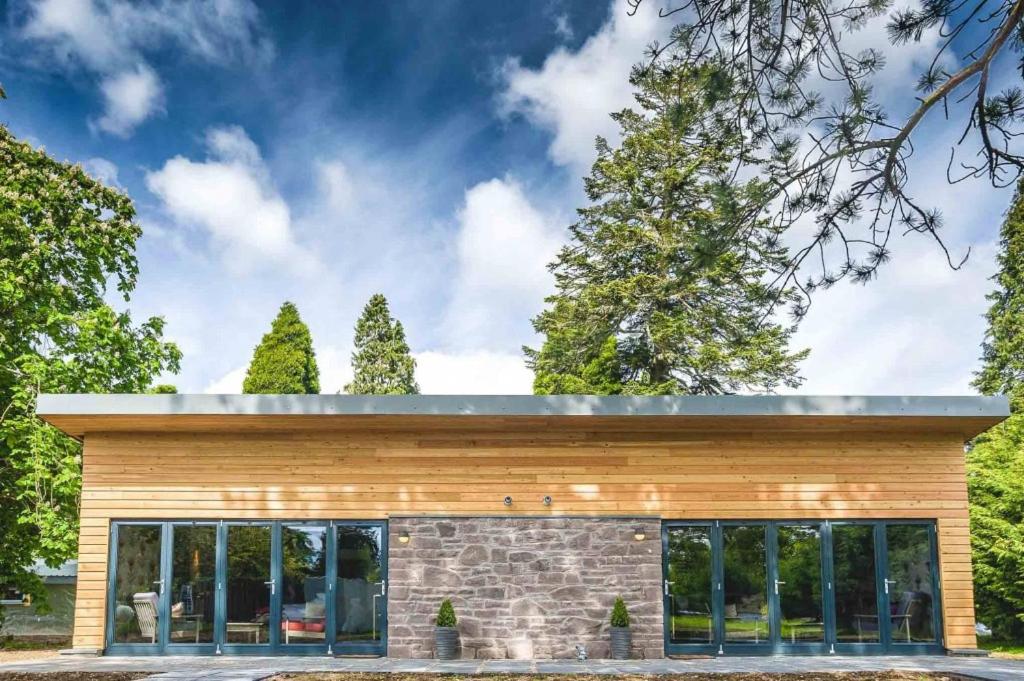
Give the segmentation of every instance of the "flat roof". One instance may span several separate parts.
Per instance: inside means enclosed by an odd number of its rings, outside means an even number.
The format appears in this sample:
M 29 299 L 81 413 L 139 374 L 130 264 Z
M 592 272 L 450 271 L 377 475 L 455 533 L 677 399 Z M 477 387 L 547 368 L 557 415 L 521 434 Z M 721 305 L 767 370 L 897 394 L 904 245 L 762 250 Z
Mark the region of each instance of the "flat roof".
M 569 395 L 547 396 L 515 395 L 414 395 L 390 396 L 330 395 L 89 394 L 40 394 L 36 414 L 74 437 L 93 431 L 247 429 L 281 429 L 323 427 L 352 427 L 369 423 L 413 426 L 420 421 L 448 417 L 450 421 L 498 422 L 540 419 L 545 425 L 593 423 L 607 421 L 642 428 L 656 423 L 661 427 L 728 426 L 789 423 L 793 427 L 824 425 L 889 429 L 899 424 L 899 429 L 934 428 L 962 433 L 969 438 L 1006 418 L 1010 412 L 1006 396 L 822 396 L 800 395 L 659 396 L 649 397 Z

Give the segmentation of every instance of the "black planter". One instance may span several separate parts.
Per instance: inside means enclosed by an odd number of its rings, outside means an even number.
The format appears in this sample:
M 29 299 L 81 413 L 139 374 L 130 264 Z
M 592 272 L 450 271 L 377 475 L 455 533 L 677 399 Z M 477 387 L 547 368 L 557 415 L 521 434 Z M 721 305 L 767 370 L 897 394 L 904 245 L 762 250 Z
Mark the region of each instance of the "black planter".
M 453 627 L 435 627 L 435 650 L 436 658 L 442 660 L 453 660 L 457 658 L 459 646 L 458 633 L 457 629 Z
M 612 659 L 620 660 L 629 659 L 631 650 L 631 631 L 629 627 L 613 627 L 610 627 L 611 653 Z

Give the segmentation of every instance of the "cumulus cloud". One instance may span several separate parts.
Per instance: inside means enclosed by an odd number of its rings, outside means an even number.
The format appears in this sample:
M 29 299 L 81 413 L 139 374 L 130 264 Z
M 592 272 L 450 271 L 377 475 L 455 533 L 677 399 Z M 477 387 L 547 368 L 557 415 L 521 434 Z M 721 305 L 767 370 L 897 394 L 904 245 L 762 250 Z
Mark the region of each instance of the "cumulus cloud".
M 210 382 L 205 386 L 202 392 L 208 394 L 241 394 L 242 390 L 242 385 L 247 372 L 247 367 L 244 366 L 233 369 Z
M 273 45 L 263 34 L 258 10 L 251 0 L 221 0 L 212 3 L 199 0 L 148 0 L 140 2 L 125 0 L 28 0 L 17 4 L 12 15 L 17 17 L 16 34 L 34 54 L 36 65 L 44 69 L 71 72 L 82 69 L 97 77 L 104 102 L 104 113 L 91 125 L 95 129 L 125 138 L 143 121 L 162 110 L 164 89 L 158 74 L 147 62 L 146 53 L 164 47 L 172 47 L 179 54 L 216 64 L 257 63 L 268 60 L 273 54 Z
M 160 170 L 146 173 L 146 186 L 162 201 L 165 211 L 177 222 L 204 230 L 221 253 L 224 264 L 232 273 L 243 274 L 263 266 L 280 267 L 295 273 L 311 275 L 318 271 L 318 262 L 314 255 L 296 242 L 289 207 L 272 183 L 258 149 L 242 128 L 236 126 L 208 130 L 206 139 L 209 158 L 204 161 L 195 161 L 178 156 L 168 160 Z
M 550 54 L 538 69 L 525 68 L 517 59 L 507 60 L 502 69 L 504 88 L 499 97 L 499 109 L 504 115 L 521 114 L 534 124 L 550 132 L 553 136 L 547 153 L 556 164 L 570 167 L 577 175 L 589 168 L 595 158 L 594 141 L 599 134 L 613 142 L 618 139 L 617 127 L 608 114 L 633 104 L 632 88 L 628 81 L 631 67 L 641 59 L 645 48 L 652 40 L 663 38 L 671 28 L 670 21 L 659 18 L 655 3 L 643 3 L 635 16 L 628 16 L 623 5 L 616 1 L 611 4 L 609 20 L 576 51 L 560 47 Z
M 560 246 L 559 231 L 546 216 L 531 204 L 520 185 L 511 180 L 493 179 L 474 186 L 466 192 L 463 206 L 457 215 L 458 231 L 456 239 L 456 274 L 454 292 L 445 321 L 453 346 L 515 349 L 525 341 L 524 330 L 529 328 L 527 320 L 542 309 L 544 297 L 552 290 L 552 279 L 546 268 Z
M 155 112 L 163 109 L 163 91 L 162 86 L 155 72 L 145 64 L 140 64 L 133 70 L 123 71 L 103 80 L 99 86 L 105 102 L 104 114 L 95 122 L 95 128 L 122 137 L 128 137 L 139 124 Z
M 100 157 L 94 157 L 86 160 L 82 164 L 83 168 L 90 176 L 104 184 L 113 187 L 119 187 L 118 174 L 118 168 L 114 163 L 107 159 Z
M 462 353 L 451 353 L 430 351 L 414 354 L 417 364 L 416 376 L 423 394 L 532 394 L 533 373 L 525 366 L 522 354 L 487 351 L 482 350 Z

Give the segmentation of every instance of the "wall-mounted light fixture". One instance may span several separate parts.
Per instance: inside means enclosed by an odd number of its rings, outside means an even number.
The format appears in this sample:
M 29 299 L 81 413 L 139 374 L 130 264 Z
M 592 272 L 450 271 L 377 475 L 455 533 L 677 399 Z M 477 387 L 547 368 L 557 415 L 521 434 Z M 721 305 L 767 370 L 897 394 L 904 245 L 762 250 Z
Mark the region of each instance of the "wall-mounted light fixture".
M 505 506 L 511 506 L 513 502 L 513 500 L 511 496 L 505 496 L 503 502 Z
M 543 505 L 546 506 L 551 506 L 552 502 L 552 497 L 550 496 L 544 496 L 542 500 Z
M 634 528 L 634 539 L 637 541 L 642 541 L 646 539 L 646 534 L 645 530 L 641 527 Z
M 399 543 L 404 544 L 408 544 L 411 539 L 408 531 L 402 531 L 398 538 Z

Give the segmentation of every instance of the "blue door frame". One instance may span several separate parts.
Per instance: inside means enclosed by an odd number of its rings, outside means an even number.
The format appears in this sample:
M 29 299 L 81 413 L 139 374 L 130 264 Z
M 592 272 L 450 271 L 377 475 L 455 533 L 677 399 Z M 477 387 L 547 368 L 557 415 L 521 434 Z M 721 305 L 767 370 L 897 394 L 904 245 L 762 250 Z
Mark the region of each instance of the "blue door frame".
M 119 520 L 111 522 L 108 560 L 105 654 L 137 656 L 144 655 L 328 655 L 341 654 L 384 655 L 387 649 L 386 604 L 388 537 L 386 521 L 341 520 L 337 521 L 239 521 L 206 521 L 198 520 L 146 521 Z M 323 644 L 286 644 L 282 642 L 280 617 L 282 600 L 282 527 L 304 525 L 326 528 L 326 568 L 325 639 Z M 172 573 L 174 527 L 183 525 L 216 526 L 216 571 L 214 641 L 209 643 L 170 643 L 170 619 L 171 597 L 169 585 Z M 384 623 L 379 640 L 366 642 L 335 641 L 337 618 L 335 588 L 337 573 L 337 527 L 379 527 L 381 572 L 382 576 L 380 605 L 383 609 L 382 619 Z M 228 530 L 232 526 L 252 526 L 269 527 L 271 534 L 271 550 L 268 558 L 273 586 L 270 598 L 269 641 L 258 644 L 227 643 L 226 639 Z M 158 614 L 157 642 L 153 643 L 120 643 L 114 641 L 115 625 L 118 534 L 124 526 L 148 526 L 160 528 Z
M 938 566 L 937 538 L 934 521 L 893 519 L 840 521 L 818 520 L 664 521 L 662 526 L 664 642 L 666 654 L 758 655 L 765 654 L 837 654 L 860 655 L 885 654 L 941 654 L 944 650 L 942 636 L 942 606 Z M 919 525 L 927 528 L 929 540 L 931 583 L 934 600 L 932 610 L 935 641 L 930 643 L 902 643 L 893 636 L 890 617 L 879 616 L 879 643 L 841 643 L 836 641 L 836 625 L 832 529 L 834 524 L 859 524 L 873 527 L 874 542 L 877 610 L 879 614 L 890 612 L 888 557 L 886 528 L 898 525 Z M 778 527 L 788 525 L 815 525 L 819 526 L 823 618 L 825 637 L 822 643 L 787 643 L 780 638 L 780 600 L 772 586 L 778 578 Z M 769 642 L 764 644 L 731 644 L 725 641 L 725 611 L 723 541 L 723 526 L 763 526 L 765 530 L 765 591 L 768 595 Z M 672 643 L 672 612 L 669 576 L 669 531 L 678 527 L 697 527 L 710 529 L 711 551 L 712 625 L 713 641 L 709 643 Z

